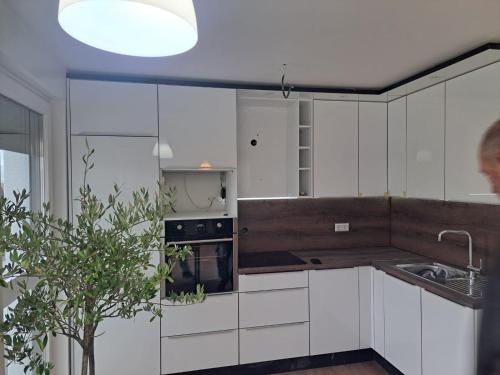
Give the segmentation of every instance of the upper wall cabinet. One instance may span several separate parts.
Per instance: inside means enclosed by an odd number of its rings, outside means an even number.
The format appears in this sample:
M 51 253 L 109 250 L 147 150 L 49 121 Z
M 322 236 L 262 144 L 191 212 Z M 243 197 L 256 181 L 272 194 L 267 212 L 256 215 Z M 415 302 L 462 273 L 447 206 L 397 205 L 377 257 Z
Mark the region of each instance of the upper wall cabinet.
M 352 197 L 358 195 L 358 102 L 329 101 L 315 100 L 314 105 L 314 193 L 315 197 Z
M 497 203 L 497 196 L 490 193 L 490 189 L 486 178 L 480 174 L 478 163 L 478 148 L 482 135 L 491 124 L 500 118 L 500 62 L 499 62 L 448 81 L 446 89 L 446 200 L 473 201 L 491 203 Z
M 157 85 L 151 84 L 76 80 L 71 80 L 69 96 L 70 100 L 70 122 L 72 135 L 112 135 L 135 136 L 158 136 Z
M 388 189 L 391 196 L 402 197 L 406 196 L 406 113 L 406 96 L 388 103 Z
M 232 89 L 226 89 L 159 85 L 160 166 L 165 169 L 197 169 L 201 168 L 230 169 L 237 167 L 236 133 L 236 91 Z
M 299 133 L 298 126 L 298 112 L 299 102 L 295 99 L 248 97 L 238 97 L 238 129 L 237 133 L 238 157 L 238 193 L 240 198 L 298 196 L 298 189 L 299 147 L 298 140 Z
M 386 194 L 387 190 L 387 103 L 365 102 L 359 102 L 359 196 L 382 196 Z
M 408 196 L 413 198 L 444 199 L 444 141 L 445 101 L 445 84 L 441 83 L 407 96 L 407 188 Z

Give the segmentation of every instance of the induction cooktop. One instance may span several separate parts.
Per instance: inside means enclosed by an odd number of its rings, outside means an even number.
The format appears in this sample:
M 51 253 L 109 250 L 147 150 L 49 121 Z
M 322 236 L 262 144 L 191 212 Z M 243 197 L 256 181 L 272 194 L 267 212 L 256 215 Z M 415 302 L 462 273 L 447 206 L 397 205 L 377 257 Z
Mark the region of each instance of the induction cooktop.
M 286 251 L 282 252 L 276 251 L 278 252 L 262 252 L 243 254 L 239 254 L 239 267 L 242 268 L 271 267 L 277 266 L 281 266 L 302 265 L 307 263 L 296 256 Z

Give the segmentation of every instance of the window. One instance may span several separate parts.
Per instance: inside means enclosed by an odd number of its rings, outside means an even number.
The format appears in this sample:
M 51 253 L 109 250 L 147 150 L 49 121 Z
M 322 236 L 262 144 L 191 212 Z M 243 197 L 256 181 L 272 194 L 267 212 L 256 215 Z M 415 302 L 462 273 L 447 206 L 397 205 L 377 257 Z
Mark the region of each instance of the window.
M 41 115 L 5 97 L 0 95 L 0 194 L 10 199 L 14 199 L 13 192 L 25 189 L 30 193 L 30 198 L 26 203 L 29 209 L 36 210 L 41 209 L 43 193 L 43 166 L 42 162 L 43 148 L 43 119 Z M 4 296 L 2 303 L 8 306 L 3 307 L 4 315 L 10 305 L 14 307 L 18 296 L 12 290 Z M 5 368 L 5 375 L 19 375 L 24 374 L 23 365 L 12 365 Z M 2 263 L 8 262 L 9 258 L 1 259 Z

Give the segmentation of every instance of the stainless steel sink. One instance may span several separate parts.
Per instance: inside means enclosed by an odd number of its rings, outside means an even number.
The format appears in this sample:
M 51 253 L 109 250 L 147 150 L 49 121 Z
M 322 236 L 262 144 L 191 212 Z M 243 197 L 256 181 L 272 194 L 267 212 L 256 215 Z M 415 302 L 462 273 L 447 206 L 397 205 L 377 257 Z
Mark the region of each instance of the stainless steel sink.
M 468 271 L 445 265 L 438 263 L 416 263 L 412 264 L 401 264 L 394 266 L 397 268 L 415 276 L 435 283 L 447 288 L 455 291 L 472 298 L 479 298 L 483 297 L 486 281 L 485 277 L 477 274 L 472 277 Z

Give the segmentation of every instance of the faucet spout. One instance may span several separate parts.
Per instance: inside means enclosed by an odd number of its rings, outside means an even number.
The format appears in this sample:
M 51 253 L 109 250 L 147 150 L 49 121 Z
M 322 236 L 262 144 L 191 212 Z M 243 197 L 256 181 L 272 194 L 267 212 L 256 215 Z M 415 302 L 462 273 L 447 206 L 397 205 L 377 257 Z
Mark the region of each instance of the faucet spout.
M 469 260 L 467 268 L 470 272 L 470 275 L 471 279 L 475 278 L 476 273 L 482 272 L 481 271 L 481 265 L 479 268 L 474 266 L 473 263 L 473 254 L 472 237 L 469 232 L 468 232 L 464 230 L 442 230 L 438 235 L 438 241 L 441 242 L 445 234 L 459 234 L 467 236 L 468 240 L 468 250 Z

